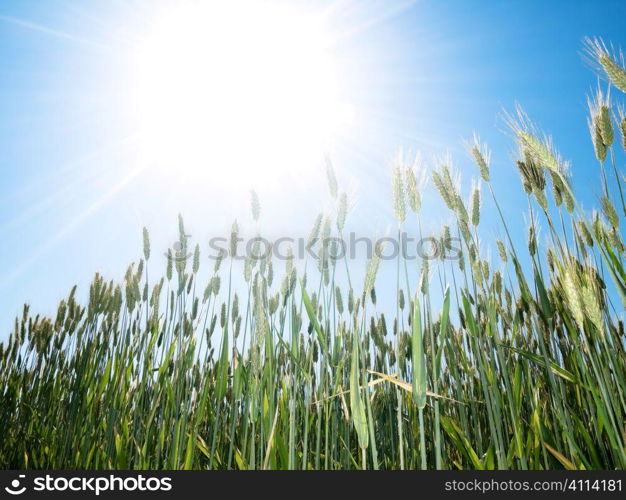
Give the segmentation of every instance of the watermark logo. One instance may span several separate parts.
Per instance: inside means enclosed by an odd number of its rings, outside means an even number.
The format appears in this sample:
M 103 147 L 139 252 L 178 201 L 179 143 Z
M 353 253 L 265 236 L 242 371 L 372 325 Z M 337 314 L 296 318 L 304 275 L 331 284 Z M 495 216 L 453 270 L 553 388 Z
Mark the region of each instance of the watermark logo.
M 167 259 L 172 261 L 176 263 L 181 263 L 186 261 L 193 255 L 187 251 L 187 240 L 191 238 L 192 234 L 181 234 L 181 241 L 177 241 L 173 243 L 172 247 L 164 254 Z
M 337 261 L 347 259 L 352 260 L 362 257 L 370 259 L 375 255 L 381 260 L 394 260 L 400 257 L 406 260 L 459 260 L 462 255 L 461 239 L 452 237 L 431 237 L 415 238 L 404 232 L 395 237 L 370 238 L 366 236 L 360 237 L 352 231 L 346 238 L 332 237 L 319 237 L 311 239 L 290 237 L 285 236 L 272 240 L 257 236 L 247 240 L 236 235 L 229 238 L 223 237 L 214 237 L 209 240 L 209 259 L 231 258 L 237 260 L 268 260 L 273 258 L 279 260 L 302 260 L 309 258 L 320 261 Z
M 19 487 L 21 486 L 20 479 L 24 479 L 26 475 L 20 474 L 18 479 L 16 479 L 12 480 L 10 486 L 5 487 L 5 491 L 10 494 L 13 495 L 20 495 L 26 491 L 26 487 Z
M 28 488 L 22 484 L 26 476 L 21 473 L 17 479 L 13 479 L 8 486 L 4 488 L 7 493 L 13 496 L 17 496 L 27 492 L 64 492 L 68 493 L 81 492 L 97 496 L 105 492 L 144 492 L 148 493 L 161 491 L 166 492 L 172 490 L 172 481 L 170 477 L 152 477 L 141 474 L 128 476 L 119 476 L 115 474 L 99 475 L 92 476 L 85 474 L 78 476 L 52 475 L 32 476 L 32 484 Z

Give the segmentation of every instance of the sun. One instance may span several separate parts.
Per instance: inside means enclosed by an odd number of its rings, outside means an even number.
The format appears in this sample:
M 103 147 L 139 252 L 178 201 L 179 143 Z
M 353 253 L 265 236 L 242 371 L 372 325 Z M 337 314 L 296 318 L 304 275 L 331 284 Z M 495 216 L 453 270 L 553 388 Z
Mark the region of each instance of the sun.
M 204 177 L 211 180 L 255 183 L 274 178 L 287 171 L 300 175 L 313 156 L 319 157 L 350 117 L 350 107 L 342 98 L 332 54 L 331 39 L 324 30 L 318 17 L 299 12 L 281 3 L 234 0 L 226 2 L 192 2 L 169 9 L 153 22 L 138 44 L 135 56 L 135 88 L 133 94 L 133 105 L 137 115 L 142 153 L 155 165 L 173 173 Z

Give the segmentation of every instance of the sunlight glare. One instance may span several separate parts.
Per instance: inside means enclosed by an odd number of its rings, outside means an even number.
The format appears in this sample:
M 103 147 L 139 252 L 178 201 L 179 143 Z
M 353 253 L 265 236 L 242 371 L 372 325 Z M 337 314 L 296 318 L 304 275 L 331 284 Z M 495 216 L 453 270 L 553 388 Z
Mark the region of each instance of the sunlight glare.
M 169 10 L 154 23 L 139 45 L 136 56 L 137 83 L 134 98 L 139 121 L 143 153 L 152 162 L 170 171 L 225 182 L 241 182 L 257 183 L 288 171 L 301 175 L 311 157 L 319 158 L 340 128 L 350 117 L 349 106 L 341 99 L 330 51 L 329 39 L 316 18 L 269 2 L 233 1 L 229 2 L 192 3 Z

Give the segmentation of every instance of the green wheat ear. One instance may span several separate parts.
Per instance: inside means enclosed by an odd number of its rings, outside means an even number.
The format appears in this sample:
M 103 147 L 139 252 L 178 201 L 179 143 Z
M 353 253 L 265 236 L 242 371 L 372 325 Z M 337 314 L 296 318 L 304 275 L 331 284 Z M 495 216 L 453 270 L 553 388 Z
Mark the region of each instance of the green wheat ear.
M 626 70 L 624 62 L 624 57 L 622 53 L 616 54 L 608 49 L 602 39 L 598 38 L 585 38 L 586 51 L 591 57 L 603 70 L 612 84 L 623 92 L 626 92 Z
M 251 196 L 251 211 L 253 219 L 255 222 L 259 220 L 260 217 L 261 207 L 258 195 L 255 190 L 251 190 L 250 192 Z
M 480 207 L 481 203 L 480 192 L 480 185 L 477 184 L 472 190 L 471 201 L 471 221 L 474 226 L 478 226 L 480 219 Z
M 479 136 L 475 133 L 471 147 L 471 153 L 479 169 L 481 176 L 485 182 L 490 182 L 490 171 L 489 164 L 490 166 L 491 153 L 485 144 L 481 143 Z
M 369 295 L 374 287 L 379 267 L 381 257 L 384 245 L 383 243 L 378 242 L 374 250 L 373 254 L 368 263 L 365 275 L 363 296 Z
M 588 125 L 597 159 L 602 163 L 606 160 L 608 148 L 613 144 L 614 134 L 610 110 L 610 99 L 608 93 L 605 95 L 599 86 L 593 97 L 588 97 L 588 104 L 590 115 L 588 119 Z
M 150 257 L 150 242 L 148 229 L 144 227 L 143 230 L 143 252 L 145 260 L 148 261 Z
M 348 207 L 348 203 L 347 194 L 344 192 L 342 192 L 339 198 L 336 222 L 337 228 L 340 233 L 342 232 L 345 225 Z
M 404 184 L 403 177 L 403 169 L 400 165 L 396 165 L 393 170 L 392 183 L 394 215 L 397 221 L 402 224 L 406 217 L 406 205 Z
M 327 153 L 324 157 L 326 165 L 326 171 L 329 190 L 332 198 L 337 198 L 338 192 L 338 186 L 335 171 L 329 155 Z
M 421 205 L 421 197 L 417 183 L 417 180 L 415 172 L 412 168 L 408 167 L 405 170 L 405 180 L 407 195 L 407 199 L 410 209 L 415 213 L 419 212 Z
M 626 152 L 626 111 L 625 113 L 624 108 L 621 104 L 618 108 L 618 112 L 619 128 L 621 136 L 622 142 L 622 147 Z

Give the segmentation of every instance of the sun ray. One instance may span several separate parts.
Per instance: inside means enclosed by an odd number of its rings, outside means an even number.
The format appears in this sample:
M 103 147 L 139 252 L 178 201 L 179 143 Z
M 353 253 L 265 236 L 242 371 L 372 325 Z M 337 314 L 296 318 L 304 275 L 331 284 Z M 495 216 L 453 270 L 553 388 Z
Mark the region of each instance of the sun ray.
M 202 4 L 184 2 L 176 8 L 168 8 L 162 17 L 158 17 L 137 48 L 136 57 L 136 86 L 132 98 L 144 139 L 144 152 L 165 171 L 175 169 L 178 174 L 210 176 L 214 182 L 240 182 L 243 178 L 258 184 L 273 179 L 295 168 L 305 169 L 306 157 L 317 158 L 340 126 L 350 119 L 350 105 L 344 100 L 338 85 L 328 39 L 316 16 L 306 15 L 291 7 L 243 1 L 238 2 Z M 294 166 L 294 157 L 300 158 L 302 166 Z
M 5 15 L 0 14 L 0 21 L 24 28 L 53 37 L 95 47 L 99 49 L 106 49 L 106 46 L 97 42 L 62 31 L 29 21 Z
M 115 150 L 133 143 L 137 139 L 133 137 L 128 137 L 113 144 L 109 144 L 97 150 L 84 155 L 80 158 L 54 170 L 43 174 L 36 179 L 36 183 L 29 183 L 11 192 L 9 200 L 31 199 L 37 201 L 31 201 L 25 209 L 21 211 L 17 217 L 7 220 L 0 224 L 0 232 L 7 231 L 23 225 L 36 216 L 63 200 L 66 195 L 76 192 L 83 186 L 89 183 L 93 183 L 97 172 L 85 167 L 98 158 L 104 158 Z M 61 186 L 47 195 L 41 195 L 41 187 L 53 185 Z
M 146 165 L 142 165 L 127 172 L 126 175 L 100 197 L 73 218 L 51 238 L 46 241 L 20 263 L 9 273 L 0 280 L 0 289 L 6 288 L 11 282 L 17 278 L 26 270 L 58 244 L 66 237 L 77 229 L 96 212 L 111 202 L 114 198 L 146 169 Z

